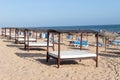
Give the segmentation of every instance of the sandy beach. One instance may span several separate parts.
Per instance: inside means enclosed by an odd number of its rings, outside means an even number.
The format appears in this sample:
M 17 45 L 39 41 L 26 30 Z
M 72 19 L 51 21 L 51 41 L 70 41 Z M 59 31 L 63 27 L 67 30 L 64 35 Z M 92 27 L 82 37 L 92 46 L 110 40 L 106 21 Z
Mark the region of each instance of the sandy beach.
M 120 0 L 0 0 L 0 58 L 0 80 L 120 80 Z
M 46 52 L 45 50 L 46 48 L 33 49 L 29 51 L 30 52 L 24 50 L 24 45 L 22 44 L 16 44 L 15 45 L 14 40 L 10 40 L 0 36 L 0 80 L 120 80 L 120 50 L 114 50 L 111 48 L 106 51 L 108 52 L 104 52 L 104 48 L 103 47 L 99 47 L 99 56 L 98 67 L 95 66 L 95 62 L 94 61 L 90 59 L 86 60 L 82 60 L 80 63 L 78 60 L 65 61 L 62 61 L 61 64 L 60 68 L 58 69 L 56 64 L 56 60 L 52 59 L 47 63 L 46 60 Z M 93 52 L 95 51 L 95 47 L 93 46 L 89 46 L 88 49 Z M 89 37 L 89 40 L 93 40 L 93 36 Z M 113 45 L 114 49 L 120 49 L 120 45 L 119 47 L 114 47 Z M 62 49 L 67 50 L 67 48 L 63 46 Z

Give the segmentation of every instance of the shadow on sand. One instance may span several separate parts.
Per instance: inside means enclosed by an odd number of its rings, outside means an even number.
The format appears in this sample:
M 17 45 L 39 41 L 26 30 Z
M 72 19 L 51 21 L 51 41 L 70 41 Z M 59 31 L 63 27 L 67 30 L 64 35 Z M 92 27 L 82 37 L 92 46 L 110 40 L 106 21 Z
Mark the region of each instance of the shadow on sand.
M 80 50 L 80 48 L 78 47 L 71 47 L 70 49 Z M 82 50 L 88 50 L 90 49 L 82 48 Z
M 45 57 L 45 54 L 39 53 L 17 53 L 19 52 L 15 53 L 16 55 L 22 58 L 24 58 L 29 57 L 27 58 L 34 57 Z
M 57 60 L 51 58 L 51 60 L 50 58 L 48 62 L 46 62 L 46 54 L 38 53 L 17 53 L 19 52 L 15 53 L 16 55 L 24 59 L 26 59 L 34 62 L 38 61 L 36 62 L 44 64 L 48 66 L 52 66 L 57 67 Z M 76 64 L 79 65 L 77 64 L 83 65 L 85 64 L 83 64 L 78 62 L 79 61 L 73 60 L 61 60 L 61 64 L 60 62 L 61 65 L 67 65 Z M 31 58 L 35 60 L 28 59 Z M 35 58 L 33 57 L 37 57 L 37 59 Z M 87 65 L 85 65 L 85 66 L 89 66 Z
M 15 43 L 15 41 L 11 40 L 3 40 L 3 42 L 8 42 Z
M 37 59 L 35 60 L 41 63 L 46 65 L 51 66 L 57 67 L 57 60 L 53 59 L 49 59 L 48 63 L 47 61 L 46 63 L 46 59 Z M 76 65 L 80 64 L 79 65 L 89 66 L 90 65 L 85 65 L 85 64 L 77 62 L 76 60 L 61 60 L 60 65 L 74 65 L 72 64 Z
M 119 48 L 107 48 L 107 50 L 120 50 Z
M 30 51 L 34 51 L 32 50 L 41 51 L 46 51 L 46 49 L 40 48 L 30 48 L 29 52 Z M 21 50 L 28 51 L 28 49 L 26 49 L 23 47 L 18 48 Z
M 19 48 L 24 46 L 22 45 L 10 44 L 12 45 L 5 45 L 8 47 L 18 47 Z
M 108 52 L 106 53 L 99 53 L 100 56 L 106 57 L 119 58 L 120 58 L 120 52 Z

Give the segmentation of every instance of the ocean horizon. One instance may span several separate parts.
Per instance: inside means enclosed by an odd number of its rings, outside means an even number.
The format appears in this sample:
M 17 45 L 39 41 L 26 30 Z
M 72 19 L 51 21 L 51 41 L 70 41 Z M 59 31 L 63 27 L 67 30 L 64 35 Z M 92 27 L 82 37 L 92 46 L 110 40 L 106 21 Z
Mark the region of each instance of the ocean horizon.
M 91 30 L 100 31 L 100 30 L 114 32 L 120 32 L 120 24 L 118 25 L 89 25 L 83 26 L 85 25 L 81 26 L 56 26 L 42 27 L 28 27 L 30 28 L 43 29 L 49 29 L 62 30 Z
M 88 25 L 74 26 L 47 26 L 41 27 L 43 26 L 39 27 L 34 27 L 36 26 L 32 27 L 11 27 L 14 28 L 29 28 L 27 29 L 31 28 L 36 29 L 42 29 L 40 30 L 44 29 L 42 30 L 48 29 L 61 30 L 93 30 L 98 31 L 102 30 L 105 31 L 116 32 L 120 33 L 120 24 L 116 25 Z M 4 27 L 3 26 L 3 28 L 4 28 Z

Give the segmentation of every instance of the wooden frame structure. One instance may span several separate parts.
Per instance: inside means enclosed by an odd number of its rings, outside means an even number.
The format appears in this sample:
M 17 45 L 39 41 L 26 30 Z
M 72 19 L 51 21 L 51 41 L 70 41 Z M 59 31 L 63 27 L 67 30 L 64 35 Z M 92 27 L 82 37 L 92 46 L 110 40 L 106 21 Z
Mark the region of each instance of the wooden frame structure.
M 97 31 L 89 30 L 64 30 L 62 31 L 58 30 L 60 31 L 56 30 L 48 30 L 48 34 L 47 43 L 47 50 L 46 61 L 47 63 L 51 56 L 54 60 L 55 58 L 57 61 L 58 69 L 60 66 L 60 61 L 63 59 L 79 59 L 79 60 L 83 59 L 90 58 L 96 61 L 96 68 L 98 65 L 98 32 Z M 75 33 L 73 32 L 80 33 L 81 33 L 81 37 L 80 50 L 82 50 L 82 34 L 87 32 L 88 33 L 94 33 L 96 36 L 97 34 L 96 39 L 96 52 L 95 56 L 90 57 L 92 56 L 83 57 L 71 58 L 61 58 L 61 54 L 60 43 L 61 38 L 60 35 L 62 33 L 70 33 L 68 32 Z M 51 33 L 57 33 L 58 35 L 58 48 L 57 55 L 55 55 L 55 56 L 50 54 L 49 49 L 49 34 Z
M 13 35 L 15 36 L 15 32 L 16 28 L 4 27 L 6 28 L 2 28 L 2 36 L 8 37 L 11 41 Z M 14 30 L 14 35 L 12 32 L 12 30 Z M 8 33 L 7 34 L 7 32 L 8 32 Z
M 2 28 L 2 36 L 7 37 L 8 33 L 7 35 L 7 29 L 9 28 L 4 27 L 6 28 Z
M 41 30 L 33 29 L 29 29 L 25 28 L 27 29 L 23 28 L 25 29 L 21 28 L 19 28 L 17 29 L 16 27 L 15 32 L 15 42 L 18 43 L 17 38 L 17 34 L 16 34 L 19 30 L 24 32 L 24 44 L 25 46 L 24 46 L 26 50 L 26 47 L 27 47 L 29 51 L 30 48 L 29 43 L 30 41 L 28 33 L 30 30 L 35 31 L 36 31 L 36 41 L 37 39 L 37 31 L 40 31 L 38 32 L 42 31 L 45 32 L 43 31 L 47 32 L 48 35 L 47 40 L 47 49 L 46 62 L 48 62 L 50 58 L 50 57 L 57 60 L 57 65 L 59 69 L 61 60 L 70 59 L 79 59 L 79 60 L 84 59 L 90 59 L 88 58 L 95 60 L 96 64 L 96 68 L 98 65 L 98 35 L 99 35 L 97 31 L 89 30 L 48 30 L 50 29 L 46 30 Z M 82 50 L 82 43 L 83 33 L 94 33 L 96 36 L 96 54 L 95 54 L 91 56 L 90 54 L 90 56 L 88 55 L 86 56 L 82 55 L 83 56 L 79 55 L 78 57 L 74 57 L 74 58 L 73 57 L 69 57 L 67 58 L 61 57 L 61 53 L 62 53 L 60 46 L 61 47 L 60 45 L 61 41 L 61 36 L 59 36 L 63 33 L 79 33 L 81 37 L 80 44 L 80 50 Z M 54 38 L 54 33 L 57 33 L 58 35 L 58 48 L 57 55 L 52 55 L 50 51 L 49 50 L 49 46 L 50 48 L 49 43 L 49 37 L 52 32 L 53 40 Z M 53 43 L 53 52 L 54 50 L 54 41 Z M 6 27 L 5 29 L 5 37 L 6 35 Z M 28 42 L 28 46 L 27 46 L 26 46 L 26 42 Z M 11 34 L 11 29 L 10 32 Z M 86 54 L 85 52 L 84 54 Z
M 25 37 L 25 30 L 23 29 L 16 28 L 15 31 L 15 43 L 18 44 L 19 42 L 19 40 L 17 39 L 22 38 L 24 39 Z M 21 37 L 19 36 L 18 32 L 23 32 L 24 35 Z M 24 42 L 23 41 L 23 43 L 24 43 Z
M 11 37 L 14 35 L 15 37 L 15 32 L 16 28 L 9 28 L 9 38 L 10 40 L 14 37 Z M 14 34 L 12 34 L 12 30 L 14 30 Z
M 17 28 L 15 31 L 15 41 L 16 45 L 18 43 L 23 43 L 24 44 L 28 41 L 27 38 L 28 33 L 28 29 Z M 29 39 L 30 42 L 37 42 L 37 38 L 33 39 L 35 38 L 30 38 L 32 39 Z M 19 37 L 18 32 L 23 32 L 23 36 L 20 36 Z
M 36 42 L 38 41 L 34 42 L 30 42 L 29 40 L 30 38 L 28 37 L 30 36 L 25 34 L 27 38 L 27 41 L 24 42 L 26 42 L 24 46 L 25 50 L 27 49 L 29 51 L 31 47 L 47 47 L 47 42 Z M 42 31 L 31 30 L 27 30 L 26 28 L 26 33 L 29 33 L 29 31 L 32 31 L 36 33 L 36 41 L 37 39 L 37 33 Z M 54 52 L 54 43 L 50 44 L 49 43 L 49 47 L 52 47 Z

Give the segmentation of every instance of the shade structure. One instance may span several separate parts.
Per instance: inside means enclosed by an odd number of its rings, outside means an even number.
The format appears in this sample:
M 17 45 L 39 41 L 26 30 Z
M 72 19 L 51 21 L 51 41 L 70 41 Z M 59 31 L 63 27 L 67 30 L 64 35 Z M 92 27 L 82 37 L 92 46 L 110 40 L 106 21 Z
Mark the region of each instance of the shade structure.
M 57 62 L 58 68 L 59 68 L 61 60 L 69 59 L 67 60 L 71 59 L 74 60 L 72 59 L 77 59 L 81 60 L 82 59 L 86 59 L 90 58 L 94 60 L 95 60 L 96 64 L 96 68 L 98 65 L 98 32 L 97 31 L 89 30 L 48 30 L 47 45 L 47 50 L 46 61 L 47 63 L 49 59 L 52 58 L 57 60 Z M 61 41 L 61 37 L 60 34 L 63 33 L 74 33 L 81 34 L 78 36 L 81 36 L 80 45 L 80 50 L 79 51 L 72 51 L 74 50 L 68 51 L 61 51 L 61 43 L 60 45 Z M 94 33 L 96 36 L 96 46 L 97 44 L 96 49 L 96 53 L 89 53 L 85 51 L 86 52 L 82 51 L 81 52 L 82 48 L 82 39 L 83 33 Z M 49 37 L 50 33 L 57 33 L 58 35 L 58 47 L 57 51 L 50 52 L 49 49 Z
M 106 31 L 103 31 L 98 34 L 105 37 L 105 38 L 114 39 L 119 35 L 116 33 L 114 33 Z
M 114 41 L 115 40 L 117 36 L 120 36 L 116 33 L 114 33 L 106 31 L 102 31 L 98 34 L 101 36 L 105 37 L 106 38 L 105 41 L 105 45 L 107 44 L 107 41 Z M 106 47 L 108 46 L 105 46 L 105 52 L 106 52 Z

